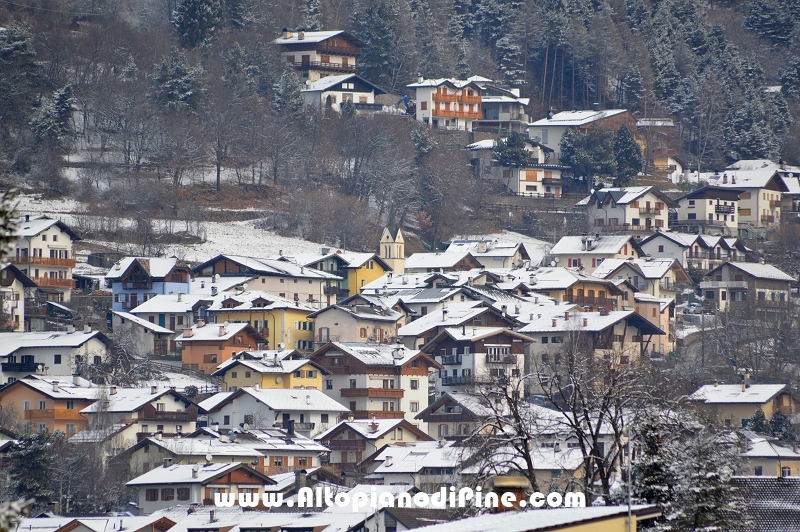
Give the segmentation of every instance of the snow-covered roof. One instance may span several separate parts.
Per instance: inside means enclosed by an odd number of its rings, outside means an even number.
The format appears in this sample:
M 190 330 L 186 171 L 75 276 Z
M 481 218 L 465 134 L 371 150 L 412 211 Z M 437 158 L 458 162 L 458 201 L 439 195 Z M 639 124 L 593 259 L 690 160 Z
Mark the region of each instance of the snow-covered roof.
M 286 260 L 262 258 L 226 254 L 222 254 L 194 268 L 196 272 L 200 272 L 208 265 L 220 259 L 225 259 L 240 265 L 260 275 L 293 277 L 309 279 L 322 279 L 341 280 L 341 277 L 330 273 L 317 270 L 307 266 Z
M 636 321 L 635 325 L 643 329 L 644 334 L 666 334 L 632 310 L 618 310 L 605 313 L 595 312 L 570 312 L 567 319 L 564 315 L 544 317 L 534 320 L 518 330 L 522 333 L 560 332 L 579 332 L 583 331 L 598 332 L 605 330 L 624 320 L 632 319 Z
M 106 279 L 120 279 L 136 261 L 141 267 L 151 278 L 160 279 L 165 277 L 177 266 L 183 266 L 182 261 L 176 258 L 129 257 L 127 257 L 116 262 L 106 275 Z
M 503 327 L 466 327 L 460 327 L 446 328 L 439 334 L 446 334 L 456 341 L 470 341 L 475 342 L 483 339 L 492 337 L 504 333 L 512 335 L 521 339 L 525 339 L 525 336 Z M 534 341 L 531 337 L 528 341 Z
M 382 462 L 374 471 L 375 474 L 390 474 L 417 473 L 424 468 L 435 467 L 455 468 L 461 462 L 461 448 L 454 448 L 454 441 L 446 441 L 443 445 L 437 441 L 424 441 L 420 442 L 410 442 L 399 445 L 390 445 L 386 447 L 374 458 L 374 462 Z
M 421 81 L 407 85 L 407 88 L 413 88 L 411 89 L 430 87 L 437 87 L 441 85 L 448 84 L 457 89 L 460 89 L 472 85 L 479 89 L 481 88 L 477 81 L 469 79 L 465 80 L 462 80 L 450 78 L 436 78 L 434 79 L 425 79 Z
M 783 182 L 780 172 L 780 166 L 772 161 L 758 159 L 760 160 L 742 160 L 730 165 L 724 170 L 722 174 L 716 174 L 709 179 L 709 185 L 718 187 L 729 188 L 765 188 L 772 178 L 777 175 L 780 186 Z
M 648 279 L 661 279 L 672 269 L 676 267 L 679 263 L 676 259 L 670 258 L 658 258 L 636 259 L 631 260 L 623 259 L 612 259 L 605 259 L 593 272 L 594 276 L 606 279 L 625 266 L 631 267 L 637 273 Z
M 305 411 L 328 412 L 346 412 L 350 410 L 318 389 L 270 389 L 250 387 L 244 387 L 231 394 L 226 393 L 222 400 L 215 400 L 215 395 L 199 404 L 206 411 L 217 409 L 224 403 L 237 400 L 235 396 L 247 394 L 263 404 L 266 408 L 276 411 Z
M 245 351 L 240 353 L 218 365 L 216 371 L 211 375 L 216 376 L 224 375 L 231 368 L 238 365 L 244 366 L 258 373 L 265 374 L 289 374 L 299 369 L 305 365 L 316 365 L 311 361 L 305 358 L 295 359 L 286 358 L 290 354 L 295 353 L 295 350 L 276 351 L 270 350 L 268 351 Z
M 74 384 L 74 379 L 70 377 L 58 378 L 48 377 L 37 375 L 29 375 L 14 382 L 26 385 L 53 399 L 72 399 L 95 400 L 104 393 L 105 387 L 93 385 L 90 381 L 78 377 L 78 384 Z
M 235 462 L 231 463 L 210 463 L 203 465 L 196 464 L 174 465 L 167 467 L 157 467 L 146 473 L 135 478 L 127 483 L 128 486 L 175 484 L 203 484 L 208 482 L 219 476 L 229 472 L 242 466 L 241 462 Z M 195 479 L 194 474 L 195 465 L 199 465 L 199 470 Z
M 728 262 L 727 265 L 733 268 L 741 270 L 756 278 L 774 280 L 794 282 L 796 279 L 772 265 L 768 264 L 741 262 Z M 725 265 L 717 267 L 719 269 Z
M 592 238 L 592 247 L 590 250 L 582 249 L 582 243 L 588 237 L 578 236 L 564 236 L 559 241 L 551 250 L 551 255 L 614 255 L 622 252 L 623 248 L 626 244 L 631 244 L 632 237 L 625 235 L 603 235 L 600 239 Z
M 204 456 L 208 454 L 215 456 L 246 457 L 259 457 L 264 455 L 249 444 L 242 444 L 237 441 L 230 441 L 230 439 L 223 441 L 218 438 L 206 438 L 202 437 L 192 438 L 167 438 L 159 439 L 155 437 L 149 437 L 145 439 L 149 445 L 154 445 L 174 454 L 180 456 Z
M 466 149 L 474 150 L 478 150 L 493 149 L 496 144 L 496 139 L 485 139 L 470 144 L 466 146 Z
M 335 36 L 346 33 L 341 30 L 334 30 L 332 31 L 297 31 L 291 32 L 291 36 L 287 38 L 283 36 L 277 38 L 272 41 L 275 44 L 292 44 L 315 43 L 321 42 Z M 301 40 L 300 36 L 301 32 L 303 35 Z
M 710 385 L 705 385 L 701 387 L 689 397 L 690 400 L 701 401 L 707 404 L 727 404 L 731 403 L 758 404 L 764 404 L 786 389 L 788 385 L 782 384 L 752 384 L 743 390 L 741 384 L 730 385 L 724 384 Z
M 168 388 L 159 390 L 157 388 L 153 394 L 153 387 L 143 388 L 123 388 L 117 387 L 116 392 L 109 390 L 103 398 L 103 404 L 98 401 L 80 411 L 84 414 L 101 412 L 120 413 L 128 413 L 137 411 L 147 404 L 161 398 L 165 395 L 173 395 L 177 401 L 179 398 L 177 393 Z M 187 399 L 182 399 L 186 404 L 191 402 Z
M 473 258 L 471 254 L 467 252 L 455 252 L 451 253 L 415 253 L 406 259 L 405 268 L 409 270 L 449 268 L 455 267 L 460 261 L 468 257 Z
M 198 294 L 157 294 L 137 306 L 130 311 L 131 314 L 157 314 L 161 313 L 170 314 L 179 314 L 192 313 L 196 305 L 202 301 L 210 299 L 210 296 Z
M 610 196 L 616 205 L 627 205 L 650 192 L 662 199 L 671 206 L 675 206 L 673 201 L 669 197 L 665 196 L 657 189 L 652 186 L 638 186 L 636 187 L 612 188 L 606 188 L 597 190 L 593 190 L 591 194 L 577 203 L 576 206 L 585 206 L 589 204 L 592 198 L 596 198 L 599 203 L 603 203 Z
M 28 238 L 36 236 L 45 231 L 54 225 L 58 225 L 61 230 L 69 234 L 72 240 L 80 240 L 80 238 L 65 224 L 60 220 L 43 216 L 31 216 L 26 220 L 22 218 L 18 220 L 19 224 L 16 230 L 16 236 Z
M 209 296 L 212 292 L 212 285 L 216 288 L 217 292 L 225 292 L 232 289 L 237 286 L 240 286 L 251 281 L 257 277 L 253 275 L 233 276 L 226 275 L 222 276 L 217 275 L 216 277 L 204 276 L 198 276 L 192 279 L 190 290 L 190 294 L 195 295 L 200 295 Z
M 238 311 L 255 309 L 265 311 L 281 309 L 288 309 L 300 311 L 304 311 L 309 313 L 316 310 L 299 302 L 265 292 L 256 290 L 252 290 L 238 293 L 230 292 L 220 293 L 210 299 L 212 303 L 207 309 L 210 312 L 215 312 Z M 230 302 L 235 302 L 236 306 L 229 308 L 224 306 Z
M 370 87 L 375 94 L 384 94 L 385 92 L 368 81 L 355 74 L 347 74 L 343 75 L 337 75 L 327 76 L 316 81 L 308 83 L 302 92 L 322 92 L 331 88 L 340 83 L 353 79 L 358 79 L 361 83 Z
M 637 127 L 674 127 L 674 122 L 672 118 L 638 118 L 637 121 Z
M 134 423 L 136 421 L 128 420 L 124 422 L 116 423 L 106 428 L 100 429 L 90 429 L 81 431 L 68 439 L 72 443 L 100 443 L 105 441 Z
M 781 458 L 800 459 L 800 453 L 797 452 L 790 448 L 779 445 L 762 438 L 748 441 L 748 450 L 741 455 L 748 458 Z
M 420 317 L 413 321 L 398 329 L 398 336 L 408 336 L 417 337 L 432 329 L 439 327 L 458 326 L 487 311 L 487 307 L 483 306 L 481 302 L 471 301 L 473 302 L 455 303 L 448 306 L 446 310 L 446 314 L 441 311 L 433 312 L 425 316 Z
M 119 316 L 123 320 L 127 320 L 148 330 L 154 333 L 165 334 L 173 334 L 174 331 L 150 322 L 130 313 L 119 311 L 113 311 L 115 315 Z
M 111 517 L 34 517 L 22 519 L 20 523 L 15 529 L 20 531 L 24 530 L 30 532 L 54 532 L 73 523 L 77 523 L 95 532 L 114 531 L 123 530 L 127 531 L 148 530 L 158 530 L 158 528 L 150 526 L 163 517 L 159 515 L 137 516 L 127 514 Z
M 344 426 L 357 433 L 366 439 L 379 439 L 385 434 L 399 425 L 404 423 L 404 419 L 378 419 L 374 420 L 356 420 L 352 421 L 344 420 L 340 422 L 328 430 L 314 437 L 316 441 L 323 441 L 331 434 Z
M 410 349 L 400 346 L 389 344 L 378 344 L 356 343 L 332 342 L 332 345 L 344 352 L 349 354 L 367 366 L 401 366 L 419 354 L 419 350 Z
M 175 341 L 182 342 L 213 341 L 226 341 L 250 326 L 248 322 L 242 323 L 230 323 L 226 326 L 221 324 L 207 324 L 201 327 L 195 324 L 191 328 L 191 336 L 186 336 L 185 332 L 180 336 L 176 337 Z
M 20 332 L 0 333 L 0 358 L 6 357 L 22 349 L 49 348 L 56 348 L 60 347 L 69 348 L 74 348 L 82 346 L 91 339 L 96 338 L 105 341 L 107 337 L 98 331 L 83 332 L 85 331 L 67 332 L 51 332 Z
M 373 321 L 379 321 L 391 323 L 395 323 L 402 319 L 404 315 L 398 311 L 380 306 L 366 304 L 362 305 L 354 305 L 350 306 L 340 304 L 336 305 L 331 305 L 308 315 L 314 318 L 323 313 L 334 311 L 342 311 L 358 319 Z
M 623 113 L 628 111 L 625 109 L 610 109 L 606 110 L 585 110 L 565 111 L 554 114 L 551 118 L 544 118 L 527 125 L 536 127 L 545 126 L 579 126 L 589 124 L 596 121 Z

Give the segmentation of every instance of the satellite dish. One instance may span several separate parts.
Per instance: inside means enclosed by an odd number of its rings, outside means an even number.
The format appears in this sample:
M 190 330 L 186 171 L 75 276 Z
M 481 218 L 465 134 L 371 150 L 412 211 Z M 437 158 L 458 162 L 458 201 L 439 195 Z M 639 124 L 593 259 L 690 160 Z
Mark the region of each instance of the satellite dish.
M 281 349 L 285 349 L 286 345 L 285 343 L 279 343 L 278 346 Z
M 276 383 L 280 384 L 282 381 L 282 377 L 279 376 L 275 378 L 276 382 Z
M 557 263 L 556 262 L 554 259 L 553 261 L 551 261 L 550 265 L 553 267 L 555 267 Z
M 248 285 L 247 283 L 243 283 L 242 285 L 242 289 L 245 291 L 249 290 L 248 289 Z
M 559 263 L 560 259 L 559 257 L 554 257 L 554 261 L 557 265 Z
M 245 431 L 249 430 L 249 428 L 250 428 L 248 423 L 244 423 L 242 427 Z
M 223 324 L 226 328 L 227 327 L 229 326 L 229 321 L 226 320 Z
M 212 278 L 213 281 L 216 282 L 219 280 L 219 274 L 214 274 Z
M 194 464 L 193 468 L 192 468 L 194 472 L 199 472 L 201 468 L 200 464 Z M 209 453 L 207 456 L 207 459 L 212 456 Z
M 213 455 L 211 453 L 207 453 L 205 457 L 205 458 L 207 462 L 211 462 L 213 458 Z

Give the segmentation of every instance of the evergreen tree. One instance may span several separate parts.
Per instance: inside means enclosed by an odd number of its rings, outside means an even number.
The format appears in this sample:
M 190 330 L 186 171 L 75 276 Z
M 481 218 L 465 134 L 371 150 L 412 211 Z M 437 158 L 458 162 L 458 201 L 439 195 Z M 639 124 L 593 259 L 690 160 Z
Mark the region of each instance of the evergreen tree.
M 188 108 L 192 110 L 197 110 L 205 90 L 202 77 L 203 73 L 202 68 L 190 66 L 187 56 L 177 49 L 173 49 L 169 57 L 164 56 L 159 64 L 157 64 L 151 77 L 154 83 L 153 97 L 169 108 L 174 109 Z
M 292 116 L 297 119 L 302 119 L 304 114 L 305 102 L 300 89 L 301 85 L 295 70 L 289 67 L 285 69 L 282 75 L 273 88 L 273 110 L 277 113 Z
M 374 84 L 384 87 L 392 87 L 392 72 L 397 70 L 401 66 L 395 63 L 392 50 L 397 46 L 398 38 L 397 28 L 399 24 L 400 14 L 398 8 L 392 0 L 369 0 L 364 11 L 354 13 L 352 20 L 355 36 L 364 42 L 358 68 L 360 75 Z
M 320 0 L 307 0 L 302 11 L 304 16 L 303 23 L 303 27 L 308 31 L 318 31 L 322 30 L 322 8 Z
M 780 71 L 780 82 L 782 86 L 782 90 L 786 96 L 792 99 L 797 99 L 800 94 L 800 58 L 796 57 L 792 57 L 789 64 L 785 68 Z
M 421 125 L 411 131 L 411 137 L 415 147 L 415 153 L 414 158 L 416 163 L 419 164 L 426 155 L 434 150 L 438 147 L 435 139 L 434 139 L 430 129 L 427 126 Z
M 617 102 L 620 106 L 635 107 L 639 102 L 644 92 L 644 83 L 639 68 L 635 65 L 631 65 L 626 71 L 620 83 Z
M 46 508 L 54 495 L 52 487 L 52 470 L 55 460 L 54 454 L 49 443 L 49 437 L 46 431 L 42 431 L 34 433 L 26 434 L 19 437 L 9 453 L 7 469 L 10 479 L 10 489 L 14 496 L 26 499 L 35 499 L 35 509 Z
M 641 148 L 625 125 L 623 125 L 617 132 L 614 139 L 614 154 L 617 168 L 614 186 L 627 186 L 632 178 L 642 171 L 645 162 L 642 153 Z
M 213 35 L 222 21 L 222 5 L 220 0 L 178 0 L 173 15 L 173 23 L 179 34 L 180 42 L 184 47 L 193 48 Z
M 595 175 L 614 175 L 616 171 L 616 163 L 613 150 L 614 140 L 614 132 L 610 130 L 592 126 L 588 133 L 584 134 L 575 128 L 568 129 L 562 137 L 560 144 L 560 159 L 563 164 L 571 167 L 576 177 L 584 177 L 587 182 L 587 189 L 592 190 Z
M 796 437 L 790 419 L 780 410 L 776 410 L 770 419 L 769 424 L 769 432 L 771 432 L 772 436 L 784 441 L 795 441 Z
M 744 26 L 754 31 L 762 37 L 781 43 L 788 43 L 796 20 L 796 9 L 792 9 L 793 0 L 751 0 Z
M 747 428 L 759 434 L 769 434 L 771 431 L 769 424 L 763 411 L 760 407 L 754 413 L 749 424 Z
M 37 116 L 32 123 L 38 138 L 46 141 L 59 142 L 70 134 L 72 130 L 71 123 L 74 100 L 71 87 L 68 85 L 54 92 L 51 101 L 41 107 Z
M 12 23 L 0 29 L 0 117 L 0 140 L 6 141 L 10 128 L 25 125 L 32 114 L 35 104 L 41 93 L 41 86 L 44 82 L 42 67 L 37 58 L 32 35 L 27 27 L 17 23 Z
M 530 156 L 530 152 L 526 149 L 524 137 L 516 132 L 511 132 L 505 140 L 501 139 L 499 140 L 493 150 L 493 157 L 500 165 L 505 167 L 520 168 L 524 167 L 531 162 Z

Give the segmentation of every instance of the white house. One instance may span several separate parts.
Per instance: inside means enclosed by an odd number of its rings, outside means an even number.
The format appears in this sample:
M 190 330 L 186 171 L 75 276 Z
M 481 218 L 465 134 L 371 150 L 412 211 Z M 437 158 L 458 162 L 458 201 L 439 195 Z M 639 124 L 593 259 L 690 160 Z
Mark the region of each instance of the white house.
M 694 232 L 717 233 L 721 232 L 726 235 L 738 236 L 738 228 L 739 196 L 745 191 L 741 189 L 706 186 L 683 196 L 675 200 L 678 205 L 677 210 L 677 221 L 674 225 L 689 231 Z
M 113 311 L 113 321 L 115 330 L 125 341 L 132 354 L 142 357 L 150 355 L 161 356 L 167 356 L 170 352 L 170 340 L 175 335 L 175 331 L 160 326 L 130 313 Z
M 744 261 L 749 250 L 739 238 L 680 233 L 671 231 L 665 232 L 659 231 L 639 241 L 640 248 L 648 255 L 654 258 L 673 258 L 679 261 L 684 268 L 694 268 L 706 271 L 723 263 L 729 261 L 735 262 Z
M 24 273 L 18 268 L 12 264 L 8 264 L 0 269 L 0 329 L 21 332 L 25 330 L 25 301 L 26 289 L 35 289 L 37 285 Z
M 597 266 L 607 259 L 616 258 L 620 259 L 639 258 L 642 253 L 637 241 L 634 237 L 627 235 L 598 235 L 593 236 L 565 236 L 551 249 L 550 253 L 557 264 L 562 267 L 582 268 L 584 274 L 592 274 Z
M 482 87 L 476 82 L 471 80 L 439 79 L 425 79 L 420 78 L 418 82 L 406 86 L 415 91 L 416 111 L 416 118 L 418 122 L 424 123 L 435 129 L 450 129 L 472 131 L 476 122 L 482 119 L 481 104 Z
M 324 31 L 294 31 L 285 29 L 281 36 L 271 42 L 279 47 L 281 61 L 292 66 L 299 71 L 302 80 L 314 82 L 326 76 L 355 73 L 357 69 L 356 61 L 361 52 L 364 43 L 349 33 L 340 30 Z
M 669 226 L 669 209 L 678 207 L 676 203 L 663 193 L 651 186 L 641 186 L 639 187 L 611 188 L 595 190 L 587 197 L 577 203 L 576 207 L 586 209 L 589 225 L 596 231 L 644 231 L 667 230 Z
M 384 106 L 375 102 L 375 95 L 386 94 L 383 90 L 355 74 L 325 76 L 316 81 L 308 81 L 302 93 L 307 105 L 324 109 L 331 109 L 337 112 L 341 112 L 340 106 L 343 102 L 348 101 L 353 104 L 356 111 L 361 112 L 380 111 Z

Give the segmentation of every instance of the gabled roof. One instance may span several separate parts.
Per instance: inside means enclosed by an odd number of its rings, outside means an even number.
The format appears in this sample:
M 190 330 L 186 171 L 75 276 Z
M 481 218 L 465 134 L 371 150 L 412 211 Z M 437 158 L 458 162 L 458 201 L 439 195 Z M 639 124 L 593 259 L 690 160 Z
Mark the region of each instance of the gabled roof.
M 72 399 L 94 401 L 108 389 L 102 386 L 95 386 L 91 382 L 78 377 L 79 384 L 74 384 L 73 379 L 65 377 L 61 378 L 46 377 L 37 375 L 29 375 L 8 384 L 4 387 L 0 388 L 0 393 L 4 393 L 18 386 L 26 386 L 44 395 L 53 399 L 60 400 Z M 58 386 L 54 386 L 57 382 Z
M 773 181 L 780 191 L 789 191 L 781 175 L 779 165 L 769 160 L 741 160 L 727 167 L 721 175 L 715 175 L 716 179 L 709 179 L 709 186 L 738 189 L 766 188 Z
M 13 275 L 24 287 L 29 288 L 33 288 L 38 286 L 35 282 L 31 280 L 28 276 L 17 267 L 13 264 L 9 263 L 0 268 L 0 273 L 4 270 L 9 270 Z
M 392 323 L 396 323 L 404 317 L 403 314 L 392 309 L 387 309 L 380 306 L 372 305 L 358 305 L 348 306 L 341 304 L 334 304 L 309 314 L 308 317 L 315 318 L 325 313 L 333 311 L 342 311 L 359 320 L 378 321 Z
M 699 401 L 708 404 L 764 404 L 772 399 L 777 395 L 788 390 L 787 384 L 753 384 L 743 390 L 741 384 L 734 384 L 728 385 L 724 384 L 712 385 L 705 385 L 701 387 L 689 397 L 690 400 Z
M 492 416 L 494 412 L 489 406 L 482 403 L 482 397 L 470 393 L 457 391 L 447 392 L 438 398 L 418 414 L 414 418 L 423 420 L 424 416 L 435 411 L 446 404 L 451 404 L 460 406 L 463 412 L 465 410 L 477 418 Z
M 197 309 L 203 302 L 211 299 L 209 295 L 193 294 L 158 294 L 141 303 L 130 311 L 131 314 L 156 314 L 160 313 L 179 314 L 190 313 Z
M 608 279 L 626 267 L 629 268 L 639 275 L 646 279 L 662 279 L 669 271 L 674 269 L 678 270 L 679 282 L 686 282 L 690 284 L 691 280 L 688 276 L 678 260 L 673 258 L 649 258 L 645 259 L 635 259 L 631 260 L 623 259 L 606 259 L 594 270 L 593 275 L 606 279 Z
M 55 225 L 63 232 L 67 233 L 73 241 L 82 240 L 79 236 L 64 223 L 60 220 L 50 218 L 44 215 L 38 216 L 29 216 L 27 220 L 24 217 L 18 220 L 19 224 L 16 232 L 16 236 L 28 238 L 35 236 Z
M 368 261 L 372 260 L 379 264 L 386 271 L 392 271 L 391 266 L 376 253 L 362 252 L 354 252 L 339 249 L 325 253 L 314 253 L 287 255 L 281 256 L 278 260 L 284 262 L 289 262 L 303 265 L 307 267 L 312 268 L 322 261 L 333 258 L 337 260 L 340 266 L 344 269 L 358 269 L 365 265 Z
M 738 189 L 725 187 L 711 186 L 705 186 L 680 197 L 675 200 L 678 203 L 685 199 L 717 199 L 725 201 L 739 201 L 739 195 L 745 191 L 742 189 Z
M 81 410 L 82 414 L 96 413 L 100 412 L 119 413 L 124 413 L 135 412 L 151 402 L 168 395 L 173 397 L 177 401 L 182 401 L 185 408 L 194 404 L 191 400 L 183 396 L 176 391 L 167 388 L 160 391 L 153 392 L 152 388 L 121 388 L 117 387 L 116 394 L 109 390 L 103 398 L 107 403 L 102 405 L 100 400 Z
M 247 387 L 243 387 L 231 394 L 226 394 L 221 401 L 216 401 L 214 396 L 201 403 L 200 407 L 209 412 L 218 410 L 223 406 L 231 403 L 246 394 L 250 396 L 270 410 L 277 411 L 309 411 L 332 412 L 348 412 L 349 408 L 344 406 L 317 389 L 278 389 Z
M 51 332 L 20 332 L 0 333 L 0 358 L 6 357 L 22 349 L 49 348 L 76 348 L 82 346 L 87 342 L 93 339 L 97 339 L 104 343 L 108 343 L 108 338 L 99 331 L 91 331 L 87 333 L 83 331 L 69 332 Z
M 266 276 L 275 276 L 294 277 L 310 279 L 322 279 L 341 280 L 339 276 L 317 270 L 309 267 L 284 260 L 274 259 L 258 258 L 236 255 L 221 254 L 199 265 L 194 267 L 194 272 L 201 273 L 203 269 L 222 259 L 235 263 L 244 268 L 244 272 L 236 272 L 235 275 L 240 275 L 251 273 Z
M 474 80 L 469 79 L 465 80 L 462 80 L 450 78 L 435 78 L 433 79 L 425 79 L 421 81 L 407 85 L 406 87 L 413 89 L 429 87 L 438 87 L 443 85 L 447 85 L 455 89 L 462 89 L 468 86 L 472 86 L 480 92 L 483 88 Z
M 123 321 L 127 320 L 152 332 L 158 334 L 174 334 L 174 331 L 150 322 L 132 314 L 125 312 L 117 311 L 113 311 L 114 314 L 120 317 Z
M 585 110 L 565 111 L 554 114 L 551 118 L 544 118 L 528 124 L 528 126 L 538 127 L 547 126 L 580 126 L 589 124 L 602 119 L 628 112 L 626 109 L 608 109 L 606 110 Z
M 277 38 L 272 41 L 273 44 L 291 44 L 318 43 L 338 36 L 345 37 L 354 43 L 360 46 L 364 46 L 364 43 L 349 33 L 341 30 L 333 30 L 331 31 L 297 31 L 291 32 L 291 36 L 287 38 L 283 36 Z M 301 40 L 300 33 L 304 33 Z
M 127 257 L 115 263 L 106 275 L 106 279 L 120 279 L 136 264 L 153 279 L 162 279 L 169 275 L 175 268 L 182 268 L 189 269 L 188 265 L 183 261 L 176 258 Z
M 608 188 L 593 190 L 591 194 L 576 204 L 576 206 L 584 206 L 596 203 L 603 205 L 608 201 L 613 205 L 627 205 L 637 200 L 646 194 L 651 193 L 664 202 L 666 206 L 676 208 L 678 204 L 659 190 L 651 186 L 641 186 L 637 187 L 613 188 Z
M 662 335 L 666 333 L 635 312 L 628 310 L 612 311 L 606 313 L 594 312 L 578 312 L 570 313 L 570 317 L 566 319 L 562 316 L 545 317 L 533 321 L 518 331 L 522 333 L 565 332 L 601 332 L 623 321 L 627 320 L 634 326 L 638 328 L 643 335 L 655 334 Z M 582 325 L 585 318 L 586 326 Z
M 235 367 L 242 366 L 261 374 L 287 374 L 292 373 L 306 365 L 310 365 L 325 375 L 331 374 L 328 370 L 306 358 L 291 358 L 287 356 L 297 352 L 294 350 L 287 350 L 283 351 L 243 351 L 236 354 L 230 359 L 218 365 L 212 376 L 222 376 Z
M 447 328 L 443 330 L 423 346 L 421 350 L 427 352 L 443 341 L 448 337 L 456 341 L 465 341 L 476 342 L 503 334 L 511 336 L 524 342 L 533 343 L 537 341 L 528 336 L 503 327 L 465 327 L 461 328 Z
M 470 260 L 476 265 L 480 264 L 478 260 L 469 252 L 454 252 L 450 253 L 415 253 L 406 259 L 405 270 L 428 269 L 453 268 L 462 260 Z
M 324 441 L 329 440 L 336 435 L 344 430 L 348 429 L 354 431 L 363 438 L 369 440 L 376 440 L 381 438 L 391 430 L 399 427 L 405 430 L 409 430 L 415 434 L 419 440 L 430 441 L 434 439 L 404 419 L 398 419 L 355 420 L 352 421 L 344 420 L 328 430 L 314 437 L 316 441 Z
M 708 272 L 705 276 L 711 276 L 725 267 L 735 268 L 744 272 L 756 278 L 760 279 L 775 280 L 779 281 L 796 282 L 797 280 L 793 277 L 780 270 L 775 266 L 767 264 L 740 262 L 726 262 Z
M 473 302 L 455 303 L 450 305 L 441 311 L 433 312 L 425 316 L 420 317 L 397 330 L 399 336 L 407 336 L 418 337 L 426 333 L 439 327 L 456 327 L 466 323 L 470 323 L 472 319 L 480 316 L 485 313 L 492 313 L 499 314 L 499 311 L 480 302 L 472 301 Z M 513 323 L 513 319 L 509 319 L 509 324 Z
M 275 484 L 273 480 L 266 475 L 240 462 L 232 463 L 211 463 L 203 465 L 197 464 L 175 465 L 167 467 L 158 467 L 130 481 L 125 485 L 132 486 L 190 484 L 198 484 L 205 485 L 233 471 L 242 469 L 265 484 Z M 193 475 L 194 467 L 199 465 L 196 479 Z
M 346 74 L 342 75 L 327 76 L 311 83 L 307 84 L 305 89 L 301 92 L 322 92 L 331 88 L 340 83 L 350 80 L 358 80 L 362 83 L 369 86 L 376 95 L 380 94 L 384 94 L 387 92 L 361 77 L 355 74 Z
M 402 346 L 387 344 L 350 343 L 338 342 L 330 342 L 312 354 L 312 359 L 331 351 L 341 352 L 353 357 L 367 366 L 384 367 L 399 367 L 404 366 L 417 358 L 422 358 L 430 367 L 441 368 L 442 366 L 428 355 L 419 350 L 407 349 Z
M 437 441 L 423 441 L 421 442 L 410 442 L 401 444 L 384 446 L 377 454 L 371 457 L 371 461 L 380 463 L 373 473 L 377 475 L 392 474 L 415 474 L 426 468 L 432 467 L 441 468 L 456 468 L 462 460 L 463 449 L 454 446 L 454 441 L 448 441 L 443 444 Z M 391 460 L 386 459 L 391 456 Z
M 227 292 L 219 293 L 210 299 L 211 304 L 207 307 L 207 311 L 212 312 L 233 312 L 247 310 L 261 310 L 266 311 L 284 309 L 312 312 L 314 309 L 299 302 L 290 299 L 265 292 L 256 290 L 250 290 L 243 292 Z M 223 306 L 229 302 L 237 305 L 231 308 Z
M 625 245 L 631 245 L 635 250 L 640 251 L 639 245 L 633 236 L 625 235 L 604 235 L 599 239 L 580 236 L 564 236 L 559 241 L 551 250 L 551 255 L 598 255 L 617 254 L 621 253 Z M 582 243 L 588 239 L 592 239 L 592 250 L 582 249 Z
M 244 332 L 248 333 L 262 343 L 266 343 L 266 339 L 259 333 L 248 323 L 229 323 L 228 325 L 214 324 L 207 324 L 201 327 L 198 325 L 193 325 L 190 330 L 192 331 L 191 336 L 186 336 L 185 331 L 179 336 L 174 339 L 178 342 L 220 341 L 226 341 L 234 337 L 236 334 Z M 223 333 L 219 334 L 222 328 Z

